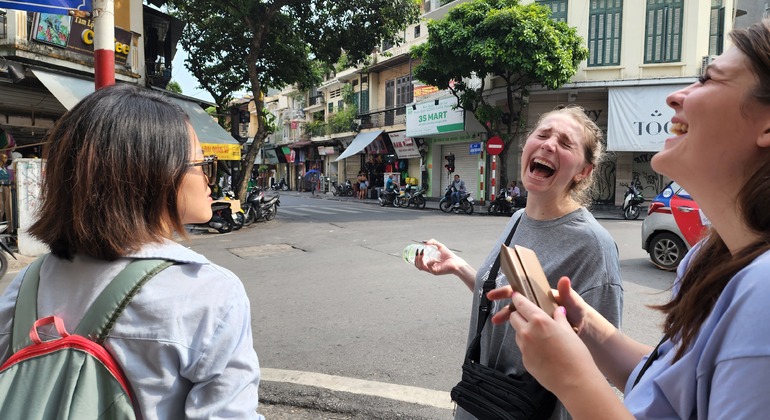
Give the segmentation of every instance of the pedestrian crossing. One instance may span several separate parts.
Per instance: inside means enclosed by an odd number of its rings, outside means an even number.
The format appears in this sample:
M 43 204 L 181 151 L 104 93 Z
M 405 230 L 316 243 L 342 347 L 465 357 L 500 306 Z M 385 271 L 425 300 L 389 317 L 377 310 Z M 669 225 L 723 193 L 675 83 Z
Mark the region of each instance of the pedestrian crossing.
M 360 207 L 350 208 L 352 207 L 325 206 L 310 205 L 306 206 L 302 206 L 280 207 L 278 211 L 278 215 L 302 216 L 319 215 L 352 214 L 359 214 L 384 213 L 393 208 L 380 208 Z

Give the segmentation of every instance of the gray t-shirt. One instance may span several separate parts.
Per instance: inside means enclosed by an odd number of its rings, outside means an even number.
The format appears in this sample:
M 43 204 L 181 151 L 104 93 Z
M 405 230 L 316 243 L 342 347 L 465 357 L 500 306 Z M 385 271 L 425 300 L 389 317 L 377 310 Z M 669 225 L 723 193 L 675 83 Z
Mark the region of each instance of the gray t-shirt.
M 583 299 L 617 327 L 620 326 L 623 307 L 623 290 L 620 273 L 618 248 L 610 235 L 585 208 L 581 208 L 554 220 L 542 221 L 530 219 L 522 210 L 514 214 L 477 273 L 471 316 L 468 343 L 475 337 L 478 319 L 478 307 L 483 286 L 498 255 L 500 247 L 507 238 L 516 221 L 522 217 L 511 242 L 532 249 L 537 255 L 551 286 L 555 288 L 560 277 L 567 276 L 572 280 L 572 286 Z M 508 323 L 496 326 L 488 320 L 482 333 L 480 363 L 508 374 L 521 374 L 524 370 L 520 352 L 515 343 L 515 332 Z M 570 417 L 559 402 L 551 419 L 569 419 Z M 454 419 L 463 420 L 475 418 L 458 406 Z M 501 270 L 496 278 L 496 288 L 509 284 Z M 493 302 L 490 317 L 510 300 Z

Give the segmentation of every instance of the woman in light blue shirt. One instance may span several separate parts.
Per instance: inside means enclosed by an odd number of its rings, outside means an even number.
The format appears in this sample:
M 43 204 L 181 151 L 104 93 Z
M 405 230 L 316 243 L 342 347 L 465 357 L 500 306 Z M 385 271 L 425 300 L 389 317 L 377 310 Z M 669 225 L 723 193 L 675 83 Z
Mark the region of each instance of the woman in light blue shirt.
M 211 218 L 210 182 L 215 171 L 215 160 L 204 158 L 201 145 L 183 110 L 158 93 L 128 85 L 119 85 L 98 89 L 61 117 L 49 134 L 47 161 L 39 219 L 28 231 L 52 250 L 40 269 L 40 284 L 37 304 L 39 317 L 55 315 L 63 319 L 66 329 L 73 331 L 94 299 L 129 262 L 136 259 L 165 259 L 177 263 L 150 279 L 127 305 L 104 345 L 125 372 L 141 419 L 176 419 L 263 418 L 257 413 L 259 366 L 252 339 L 250 305 L 242 284 L 234 274 L 170 239 L 176 234 L 185 235 L 184 224 L 204 222 Z M 15 302 L 24 269 L 0 297 L 0 365 L 11 356 L 10 342 Z

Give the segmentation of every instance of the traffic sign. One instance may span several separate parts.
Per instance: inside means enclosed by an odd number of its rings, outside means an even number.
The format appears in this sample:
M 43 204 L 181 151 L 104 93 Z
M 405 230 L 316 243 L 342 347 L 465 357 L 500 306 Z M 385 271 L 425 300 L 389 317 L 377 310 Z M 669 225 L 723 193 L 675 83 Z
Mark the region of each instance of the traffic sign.
M 503 151 L 504 145 L 503 140 L 498 136 L 494 136 L 489 138 L 487 142 L 487 152 L 491 155 L 499 155 Z

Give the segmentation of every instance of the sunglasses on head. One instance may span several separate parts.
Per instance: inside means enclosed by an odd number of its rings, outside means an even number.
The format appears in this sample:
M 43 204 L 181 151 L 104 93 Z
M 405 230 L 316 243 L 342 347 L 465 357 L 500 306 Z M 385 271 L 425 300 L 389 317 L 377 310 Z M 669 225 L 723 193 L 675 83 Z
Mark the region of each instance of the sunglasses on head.
M 202 168 L 204 174 L 209 180 L 213 180 L 216 174 L 217 158 L 214 154 L 210 156 L 206 156 L 200 161 L 187 162 L 186 166 L 191 167 L 198 166 Z

